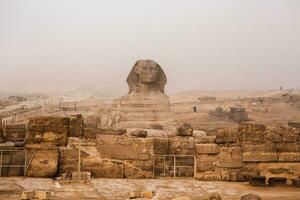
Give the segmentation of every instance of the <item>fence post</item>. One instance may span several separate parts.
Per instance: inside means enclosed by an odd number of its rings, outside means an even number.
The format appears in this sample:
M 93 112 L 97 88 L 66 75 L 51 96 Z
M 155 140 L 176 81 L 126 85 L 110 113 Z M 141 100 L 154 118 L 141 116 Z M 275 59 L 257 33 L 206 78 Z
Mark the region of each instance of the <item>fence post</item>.
M 0 158 L 0 178 L 2 175 L 2 166 L 3 154 L 3 150 L 0 150 L 1 151 Z
M 164 154 L 164 177 L 166 177 L 166 156 Z
M 24 160 L 24 176 L 26 176 L 26 172 L 27 162 L 27 150 L 25 150 L 24 153 L 25 154 L 24 157 L 25 157 Z
M 174 178 L 176 178 L 176 155 L 174 155 L 174 162 L 173 160 L 174 164 Z

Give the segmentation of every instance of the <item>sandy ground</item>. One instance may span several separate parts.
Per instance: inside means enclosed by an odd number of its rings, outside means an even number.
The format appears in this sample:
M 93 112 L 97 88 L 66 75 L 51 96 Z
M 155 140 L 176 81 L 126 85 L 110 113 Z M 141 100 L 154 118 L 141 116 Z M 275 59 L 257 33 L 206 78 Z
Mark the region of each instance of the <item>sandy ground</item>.
M 0 200 L 11 200 L 20 199 L 20 193 L 24 190 L 50 190 L 52 195 L 51 199 L 54 200 L 79 199 L 120 200 L 127 199 L 129 191 L 139 189 L 151 191 L 155 191 L 156 194 L 152 200 L 168 200 L 175 197 L 186 196 L 190 197 L 194 200 L 202 200 L 207 194 L 215 192 L 219 193 L 225 200 L 240 200 L 241 195 L 251 193 L 260 195 L 263 200 L 300 200 L 300 188 L 290 186 L 280 187 L 266 187 L 262 188 L 258 187 L 252 187 L 245 183 L 215 182 L 207 182 L 190 179 L 159 179 L 147 180 L 111 179 L 93 179 L 87 182 L 68 182 L 60 181 L 58 182 L 51 179 L 23 178 L 0 178 Z

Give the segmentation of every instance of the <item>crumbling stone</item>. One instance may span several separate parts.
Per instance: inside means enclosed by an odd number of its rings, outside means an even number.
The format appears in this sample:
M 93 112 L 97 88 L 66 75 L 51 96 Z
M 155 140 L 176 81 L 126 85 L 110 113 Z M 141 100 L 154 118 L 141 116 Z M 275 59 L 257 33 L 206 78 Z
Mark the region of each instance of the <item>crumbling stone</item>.
M 211 195 L 210 193 L 206 199 L 207 200 L 222 200 L 221 196 L 219 194 L 215 193 L 211 193 Z
M 231 168 L 241 168 L 243 165 L 243 160 L 242 151 L 240 147 L 222 147 L 220 151 L 219 158 L 219 163 L 220 167 Z
M 189 124 L 184 124 L 184 125 L 178 128 L 178 130 L 177 135 L 180 136 L 192 136 L 193 134 L 193 129 L 191 125 Z
M 148 131 L 142 130 L 134 130 L 136 131 L 132 131 L 131 134 L 133 136 L 141 138 L 146 138 L 148 133 L 146 132 Z
M 261 197 L 255 194 L 246 194 L 247 195 L 243 195 L 241 198 L 241 200 L 263 200 L 260 198 Z
M 292 179 L 292 185 L 298 187 L 300 187 L 300 178 L 295 178 L 297 179 Z
M 27 143 L 31 144 L 38 143 L 49 143 L 60 146 L 61 145 L 63 146 L 67 144 L 68 135 L 69 129 L 69 118 L 63 117 L 36 117 L 38 118 L 33 118 L 29 121 L 28 126 L 28 133 L 26 137 L 26 139 Z
M 281 186 L 286 185 L 287 179 L 288 178 L 282 177 L 272 177 L 268 179 L 268 182 L 269 186 Z
M 264 176 L 251 176 L 249 179 L 249 184 L 252 186 L 257 186 L 264 187 L 265 185 L 266 177 Z
M 81 171 L 83 172 L 72 172 L 72 180 L 90 180 L 91 178 L 91 172 Z
M 35 193 L 32 191 L 23 191 L 21 194 L 21 200 L 29 200 L 34 199 Z
M 33 159 L 30 164 L 26 172 L 26 175 L 30 177 L 53 177 L 56 175 L 58 168 L 59 149 L 48 149 L 46 150 L 34 150 L 35 152 Z
M 237 129 L 233 128 L 223 128 L 225 129 L 221 129 L 217 130 L 216 135 L 215 142 L 218 144 L 235 143 L 237 142 Z
M 50 192 L 48 191 L 35 191 L 35 198 L 39 199 L 40 200 L 49 200 L 50 198 Z

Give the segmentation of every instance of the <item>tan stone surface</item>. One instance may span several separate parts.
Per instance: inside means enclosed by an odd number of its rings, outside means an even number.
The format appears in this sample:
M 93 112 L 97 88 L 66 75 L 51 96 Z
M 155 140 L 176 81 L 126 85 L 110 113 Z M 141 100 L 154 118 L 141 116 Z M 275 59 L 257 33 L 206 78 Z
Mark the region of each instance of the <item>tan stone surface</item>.
M 218 154 L 220 151 L 220 149 L 218 145 L 214 144 L 196 144 L 196 150 L 198 154 Z

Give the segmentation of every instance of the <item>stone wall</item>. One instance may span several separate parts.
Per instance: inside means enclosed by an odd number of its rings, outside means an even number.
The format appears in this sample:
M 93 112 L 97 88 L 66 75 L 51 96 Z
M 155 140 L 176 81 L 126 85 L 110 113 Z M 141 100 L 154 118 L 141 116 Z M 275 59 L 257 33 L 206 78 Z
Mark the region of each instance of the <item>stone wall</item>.
M 153 178 L 153 168 L 162 166 L 156 158 L 161 158 L 165 155 L 191 155 L 196 157 L 196 178 L 200 180 L 245 181 L 251 176 L 261 175 L 267 177 L 285 177 L 289 179 L 300 176 L 300 129 L 289 127 L 267 127 L 262 125 L 242 124 L 229 128 L 220 129 L 207 134 L 194 132 L 194 136 L 177 136 L 166 138 L 152 137 L 140 138 L 119 130 L 86 128 L 82 129 L 74 128 L 74 134 L 70 136 L 70 118 L 59 118 L 49 117 L 33 119 L 29 122 L 26 149 L 35 151 L 36 153 L 27 172 L 27 176 L 40 177 L 51 177 L 65 173 L 70 174 L 78 169 L 79 147 L 81 159 L 80 164 L 81 171 L 89 171 L 96 178 Z M 154 177 L 165 175 L 172 176 L 173 168 L 155 171 Z M 193 166 L 193 159 L 187 159 L 179 157 L 177 161 L 178 165 Z M 192 176 L 194 172 L 192 168 L 185 171 L 182 169 L 177 171 L 175 175 Z M 166 160 L 169 166 L 174 165 L 172 159 Z M 79 124 L 78 118 L 75 116 L 73 125 Z
M 285 177 L 289 179 L 298 177 L 300 174 L 300 133 L 299 129 L 288 127 L 268 127 L 261 125 L 241 124 L 237 127 L 228 128 L 218 130 L 214 133 L 216 137 L 214 143 L 208 144 L 196 144 L 197 150 L 197 178 L 201 180 L 246 181 L 250 176 L 259 175 L 270 177 Z

